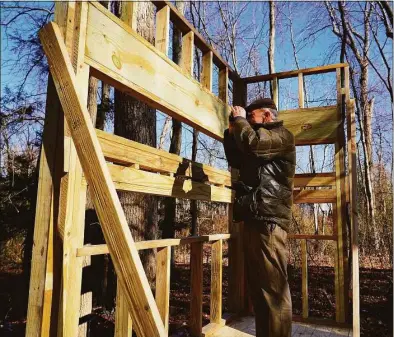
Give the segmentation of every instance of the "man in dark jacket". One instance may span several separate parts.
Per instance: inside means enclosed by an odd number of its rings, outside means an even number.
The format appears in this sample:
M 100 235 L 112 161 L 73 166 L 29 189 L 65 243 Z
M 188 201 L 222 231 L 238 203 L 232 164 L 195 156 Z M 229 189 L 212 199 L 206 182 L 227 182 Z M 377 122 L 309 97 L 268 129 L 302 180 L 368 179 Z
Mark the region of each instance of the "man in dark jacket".
M 263 98 L 255 101 L 248 106 L 246 110 L 238 106 L 232 108 L 233 119 L 228 130 L 224 133 L 224 149 L 230 166 L 240 170 L 240 182 L 234 186 L 236 190 L 236 200 L 234 206 L 234 217 L 236 221 L 244 220 L 244 244 L 246 275 L 251 298 L 254 307 L 257 337 L 291 337 L 292 306 L 290 292 L 287 277 L 287 264 L 288 252 L 286 247 L 287 233 L 291 219 L 291 210 L 293 194 L 293 181 L 295 170 L 295 147 L 294 136 L 283 126 L 283 122 L 277 120 L 277 108 L 271 99 Z

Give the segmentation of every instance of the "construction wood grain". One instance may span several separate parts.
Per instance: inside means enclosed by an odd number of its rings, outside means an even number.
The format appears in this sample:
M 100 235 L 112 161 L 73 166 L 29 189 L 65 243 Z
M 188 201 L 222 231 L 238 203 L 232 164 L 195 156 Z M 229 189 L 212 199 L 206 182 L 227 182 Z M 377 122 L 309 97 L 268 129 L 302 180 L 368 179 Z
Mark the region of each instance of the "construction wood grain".
M 89 11 L 85 61 L 93 68 L 92 75 L 103 80 L 118 89 L 124 91 L 175 118 L 219 140 L 223 138 L 223 133 L 228 124 L 229 107 L 205 88 L 191 76 L 193 56 L 193 31 L 183 36 L 182 67 L 178 66 L 129 27 L 109 12 L 95 4 L 89 4 Z
M 156 48 L 166 55 L 168 55 L 169 41 L 170 16 L 170 10 L 168 6 L 165 6 L 156 12 L 156 29 L 155 44 Z
M 305 240 L 301 240 L 301 244 L 302 272 L 302 317 L 306 319 L 309 315 L 308 294 L 308 273 L 307 252 L 307 241 Z
M 227 104 L 228 104 L 228 97 L 229 89 L 228 91 L 229 81 L 229 72 L 227 67 L 222 69 L 219 72 L 219 98 L 224 102 Z
M 336 140 L 338 127 L 341 125 L 337 115 L 337 106 L 329 106 L 325 107 L 302 108 L 291 110 L 283 110 L 279 112 L 279 118 L 284 121 L 284 126 L 294 134 L 296 145 L 302 145 L 325 144 L 334 143 Z
M 130 337 L 132 334 L 132 320 L 129 313 L 127 304 L 125 296 L 123 292 L 121 284 L 118 279 L 117 286 L 116 298 L 115 319 L 115 332 L 114 337 Z
M 317 187 L 336 186 L 336 181 L 335 172 L 328 172 L 326 173 L 320 173 L 296 174 L 294 178 L 294 187 Z
M 222 286 L 223 278 L 222 280 L 223 266 L 223 243 L 222 239 L 212 243 L 211 262 L 211 287 L 210 310 L 210 322 L 220 324 L 222 319 Z
M 202 299 L 203 291 L 203 243 L 201 242 L 191 243 L 190 263 L 191 275 L 191 289 L 190 312 L 190 320 L 189 322 L 190 332 L 193 337 L 197 337 L 201 336 L 202 330 L 202 311 L 203 297 Z
M 213 68 L 213 54 L 211 50 L 203 55 L 202 60 L 201 82 L 202 85 L 210 91 L 212 92 L 212 88 Z
M 180 178 L 148 172 L 142 170 L 111 164 L 108 167 L 113 181 L 117 190 L 138 192 L 143 193 L 180 198 L 186 199 L 212 201 L 229 203 L 233 202 L 235 196 L 234 191 L 228 188 L 209 185 L 200 182 L 196 182 L 189 179 Z
M 171 256 L 171 246 L 166 247 L 157 249 L 156 262 L 156 294 L 155 299 L 165 328 L 166 334 L 168 334 L 169 324 L 169 309 L 170 287 L 170 278 Z
M 82 104 L 77 91 L 77 85 L 75 75 L 64 44 L 61 39 L 60 31 L 56 24 L 50 23 L 40 30 L 40 37 L 50 68 L 54 81 L 71 133 L 85 176 L 93 192 L 93 199 L 114 266 L 126 297 L 129 310 L 136 323 L 135 329 L 139 335 L 152 337 L 165 335 L 164 327 L 152 294 L 132 237 L 123 211 L 113 183 L 87 110 Z
M 96 129 L 96 133 L 105 157 L 109 161 L 126 165 L 139 164 L 140 168 L 156 172 L 162 172 L 173 173 L 178 176 L 192 177 L 195 181 L 206 182 L 220 185 L 231 186 L 231 176 L 230 172 L 207 165 L 191 161 L 174 154 L 146 145 Z
M 336 189 L 323 189 L 315 190 L 303 189 L 301 190 L 294 190 L 293 195 L 293 202 L 297 204 L 304 203 L 335 203 L 336 201 Z

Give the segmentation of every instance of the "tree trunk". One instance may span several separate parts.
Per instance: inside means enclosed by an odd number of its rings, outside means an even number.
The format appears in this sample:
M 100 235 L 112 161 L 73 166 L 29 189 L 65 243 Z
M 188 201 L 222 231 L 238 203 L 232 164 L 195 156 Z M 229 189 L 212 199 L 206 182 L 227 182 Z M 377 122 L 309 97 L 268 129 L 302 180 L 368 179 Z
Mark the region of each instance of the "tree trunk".
M 114 108 L 115 112 L 114 123 L 115 134 L 156 148 L 156 110 L 132 97 L 118 90 L 115 90 L 115 101 Z M 143 194 L 127 192 L 119 192 L 119 197 L 134 239 L 137 241 L 156 239 L 158 228 L 158 206 L 157 197 Z M 137 13 L 137 32 L 148 41 L 153 44 L 154 36 L 154 5 L 150 2 L 138 2 Z M 154 286 L 156 263 L 155 258 L 156 250 L 144 250 L 140 252 L 141 258 L 146 274 L 151 286 Z M 119 5 L 116 15 L 120 15 Z
M 269 43 L 268 54 L 269 68 L 269 72 L 270 74 L 275 72 L 275 57 L 274 59 L 275 51 L 275 1 L 271 0 L 269 2 L 269 23 L 270 27 L 269 34 Z M 274 96 L 273 89 L 273 85 L 271 83 L 270 88 L 270 92 L 272 99 Z

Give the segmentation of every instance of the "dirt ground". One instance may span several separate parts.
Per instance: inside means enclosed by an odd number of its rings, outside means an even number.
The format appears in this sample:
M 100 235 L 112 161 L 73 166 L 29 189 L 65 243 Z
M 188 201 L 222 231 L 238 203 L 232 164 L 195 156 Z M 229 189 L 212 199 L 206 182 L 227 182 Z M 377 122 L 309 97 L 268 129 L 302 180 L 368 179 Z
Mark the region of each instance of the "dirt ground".
M 393 274 L 391 269 L 360 269 L 361 317 L 362 336 L 374 336 L 385 337 L 393 336 Z M 0 335 L 6 337 L 24 337 L 25 322 L 24 313 L 26 305 L 21 297 L 23 287 L 20 267 L 16 266 L 0 271 Z M 190 271 L 188 265 L 177 265 L 171 276 L 170 319 L 170 334 L 177 337 L 188 336 L 187 325 L 190 301 Z M 310 316 L 317 317 L 334 318 L 335 310 L 334 283 L 334 268 L 310 266 L 309 271 L 309 296 Z M 112 337 L 114 333 L 114 312 L 97 307 L 90 317 L 90 336 Z M 294 314 L 301 314 L 301 289 L 300 270 L 289 266 L 289 277 L 292 293 Z M 205 263 L 204 267 L 203 322 L 205 326 L 209 321 L 210 267 Z M 223 278 L 223 297 L 224 312 L 227 307 L 228 271 L 225 266 Z

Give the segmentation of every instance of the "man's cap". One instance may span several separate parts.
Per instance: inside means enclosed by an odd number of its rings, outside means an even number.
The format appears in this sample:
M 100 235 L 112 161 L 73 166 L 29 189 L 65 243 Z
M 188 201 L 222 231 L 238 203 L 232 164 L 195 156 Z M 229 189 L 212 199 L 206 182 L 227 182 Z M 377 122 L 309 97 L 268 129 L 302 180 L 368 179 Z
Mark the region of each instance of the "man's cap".
M 255 100 L 245 108 L 246 112 L 249 113 L 256 109 L 267 108 L 278 110 L 273 100 L 269 98 L 260 98 Z

